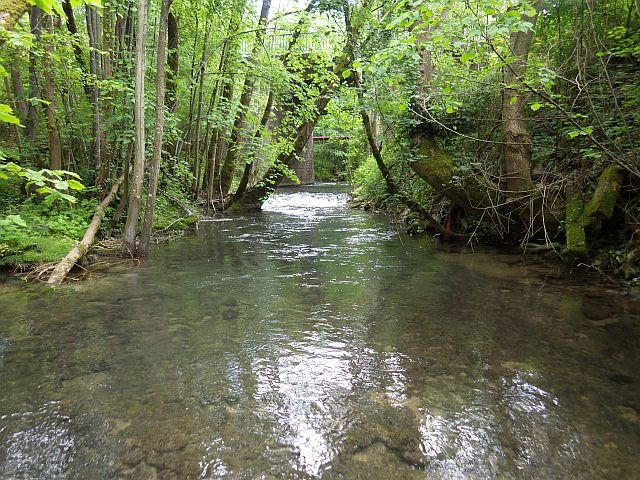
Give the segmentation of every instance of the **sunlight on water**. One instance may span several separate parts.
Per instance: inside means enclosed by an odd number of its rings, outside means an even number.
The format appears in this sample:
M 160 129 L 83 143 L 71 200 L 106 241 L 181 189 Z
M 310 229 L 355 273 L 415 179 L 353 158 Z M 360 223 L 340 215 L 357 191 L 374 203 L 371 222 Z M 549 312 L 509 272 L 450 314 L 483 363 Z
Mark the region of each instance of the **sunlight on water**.
M 343 193 L 339 194 L 333 193 L 307 193 L 303 192 L 285 193 L 278 191 L 263 204 L 263 211 L 270 212 L 276 212 L 297 217 L 312 219 L 317 218 L 330 211 L 338 209 L 347 209 L 348 193 Z

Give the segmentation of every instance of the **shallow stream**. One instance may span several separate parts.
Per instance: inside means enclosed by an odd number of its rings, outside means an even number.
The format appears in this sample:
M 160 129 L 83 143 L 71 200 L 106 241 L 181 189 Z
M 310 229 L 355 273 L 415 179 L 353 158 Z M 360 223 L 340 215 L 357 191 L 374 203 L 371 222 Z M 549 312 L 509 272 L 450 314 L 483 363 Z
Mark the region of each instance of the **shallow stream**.
M 197 234 L 153 249 L 149 263 L 117 273 L 97 274 L 88 281 L 56 290 L 4 280 L 0 285 L 0 478 L 5 479 L 410 479 L 633 479 L 640 473 L 640 307 L 627 296 L 577 280 L 561 280 L 562 268 L 491 252 L 448 252 L 424 239 L 407 239 L 390 219 L 346 208 L 346 193 L 336 193 L 334 185 L 303 190 L 289 189 L 277 194 L 260 214 L 201 222 Z

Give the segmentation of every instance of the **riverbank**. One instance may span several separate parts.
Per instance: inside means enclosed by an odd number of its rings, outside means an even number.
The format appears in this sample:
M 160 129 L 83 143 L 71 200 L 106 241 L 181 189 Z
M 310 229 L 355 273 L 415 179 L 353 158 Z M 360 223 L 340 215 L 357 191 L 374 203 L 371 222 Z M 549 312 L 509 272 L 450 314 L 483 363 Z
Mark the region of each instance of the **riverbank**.
M 98 203 L 92 191 L 77 193 L 73 203 L 59 201 L 49 205 L 35 195 L 26 196 L 22 182 L 1 184 L 0 221 L 0 271 L 16 272 L 29 279 L 44 279 L 53 266 L 66 255 L 75 244 L 80 241 L 96 210 Z M 202 214 L 199 207 L 179 191 L 162 191 L 158 193 L 153 229 L 154 242 L 165 242 L 193 228 Z M 94 251 L 89 251 L 82 262 L 82 268 L 108 257 L 122 257 L 122 245 L 120 231 L 124 224 L 119 204 L 125 198 L 121 195 L 114 203 L 107 208 L 99 229 Z

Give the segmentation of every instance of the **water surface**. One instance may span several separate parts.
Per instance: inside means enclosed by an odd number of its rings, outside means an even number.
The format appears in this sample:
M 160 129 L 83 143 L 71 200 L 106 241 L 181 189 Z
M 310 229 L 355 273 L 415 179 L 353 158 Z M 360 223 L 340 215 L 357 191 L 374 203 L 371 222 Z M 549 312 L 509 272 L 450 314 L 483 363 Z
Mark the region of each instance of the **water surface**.
M 321 187 L 305 191 L 291 189 L 278 193 L 261 214 L 202 222 L 196 235 L 154 249 L 148 264 L 119 273 L 101 274 L 83 283 L 53 291 L 34 285 L 0 284 L 0 479 L 197 479 L 500 479 L 525 478 L 632 479 L 640 469 L 640 336 L 637 304 L 618 293 L 576 281 L 559 281 L 560 267 L 524 264 L 519 257 L 486 253 L 446 253 L 428 241 L 405 238 L 401 227 L 385 218 L 346 208 L 346 193 L 332 193 Z

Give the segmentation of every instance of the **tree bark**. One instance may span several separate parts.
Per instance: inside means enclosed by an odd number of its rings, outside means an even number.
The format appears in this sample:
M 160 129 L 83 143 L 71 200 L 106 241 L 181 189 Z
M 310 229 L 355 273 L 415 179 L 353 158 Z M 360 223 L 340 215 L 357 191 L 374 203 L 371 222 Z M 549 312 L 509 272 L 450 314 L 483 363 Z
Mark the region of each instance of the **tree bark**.
M 105 152 L 106 146 L 106 136 L 101 127 L 102 119 L 99 82 L 103 79 L 102 60 L 102 56 L 99 52 L 102 50 L 100 17 L 95 7 L 86 5 L 86 22 L 89 40 L 90 52 L 90 71 L 93 81 L 91 100 L 93 107 L 94 163 L 96 171 L 96 185 L 99 186 L 106 180 L 107 174 L 106 172 L 108 165 L 103 165 L 103 161 L 108 161 L 108 157 Z
M 194 160 L 194 179 L 192 187 L 194 198 L 198 197 L 200 186 L 201 167 L 200 164 L 200 132 L 202 116 L 204 88 L 204 81 L 207 64 L 207 53 L 209 33 L 209 23 L 206 24 L 202 55 L 199 71 L 199 82 L 197 98 L 197 107 L 195 123 L 195 134 L 194 132 L 195 141 L 193 151 L 195 155 Z
M 504 85 L 502 107 L 503 135 L 504 146 L 503 148 L 505 176 L 509 196 L 516 196 L 530 190 L 532 186 L 531 173 L 531 154 L 532 144 L 530 136 L 527 132 L 524 112 L 526 100 L 525 94 L 520 87 L 521 82 L 526 70 L 528 56 L 533 36 L 533 31 L 541 6 L 541 0 L 537 0 L 533 3 L 536 13 L 533 17 L 524 18 L 534 26 L 525 32 L 519 31 L 511 33 L 509 45 L 515 60 L 502 68 Z
M 46 107 L 47 128 L 48 132 L 49 162 L 49 170 L 58 170 L 62 169 L 62 146 L 58 129 L 56 117 L 56 108 L 55 85 L 53 75 L 53 69 L 51 59 L 54 49 L 53 45 L 49 39 L 45 47 L 45 54 L 43 58 L 44 86 L 44 98 L 48 103 Z M 53 34 L 54 30 L 53 16 L 46 14 L 43 18 L 47 30 L 49 34 Z
M 157 48 L 156 93 L 156 107 L 155 128 L 153 146 L 147 201 L 143 226 L 138 249 L 138 256 L 145 258 L 148 254 L 151 235 L 158 182 L 162 152 L 162 144 L 164 124 L 165 75 L 167 33 L 168 13 L 172 0 L 162 0 Z
M 168 68 L 166 84 L 166 103 L 169 111 L 174 113 L 178 105 L 177 92 L 177 83 L 179 64 L 179 30 L 178 17 L 170 11 L 168 18 Z
M 74 14 L 72 5 L 70 0 L 64 0 L 62 7 L 67 19 L 66 23 L 68 31 L 73 38 L 72 43 L 75 57 L 77 62 L 85 73 L 86 69 L 86 64 L 81 46 Z
M 47 282 L 51 286 L 58 286 L 62 283 L 69 272 L 75 265 L 87 252 L 93 243 L 106 209 L 113 200 L 118 190 L 124 179 L 124 175 L 122 175 L 113 186 L 110 192 L 102 201 L 97 208 L 92 220 L 84 234 L 83 239 L 57 264 Z
M 147 26 L 148 0 L 139 0 L 138 7 L 138 25 L 136 43 L 136 52 L 135 105 L 134 109 L 135 121 L 135 155 L 132 187 L 129 200 L 123 243 L 129 254 L 135 256 L 136 250 L 136 236 L 143 185 L 145 162 L 145 122 L 144 99 L 145 63 L 145 45 Z
M 28 113 L 28 108 L 27 104 L 25 100 L 24 88 L 22 78 L 19 70 L 10 67 L 11 85 L 17 110 L 23 119 L 27 117 Z
M 35 145 L 39 117 L 38 112 L 38 103 L 29 100 L 26 121 L 26 134 L 32 150 Z M 31 99 L 40 98 L 39 87 L 40 79 L 38 73 L 37 62 L 37 58 L 34 52 L 30 50 L 29 55 L 29 95 Z M 29 9 L 30 32 L 35 38 L 36 42 L 40 42 L 42 31 L 42 20 L 43 14 L 40 8 L 34 6 Z

